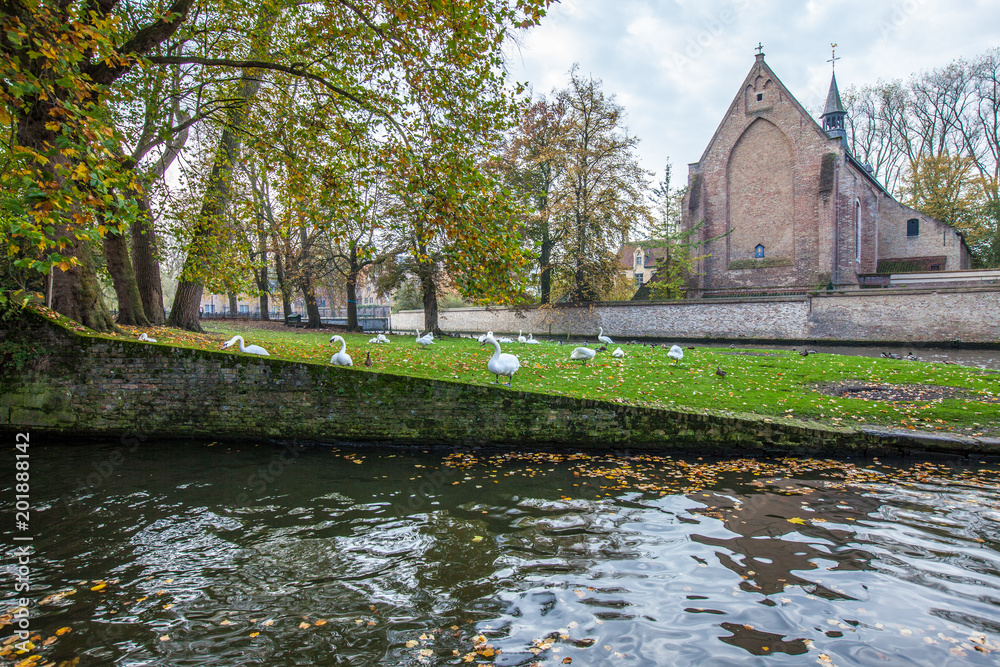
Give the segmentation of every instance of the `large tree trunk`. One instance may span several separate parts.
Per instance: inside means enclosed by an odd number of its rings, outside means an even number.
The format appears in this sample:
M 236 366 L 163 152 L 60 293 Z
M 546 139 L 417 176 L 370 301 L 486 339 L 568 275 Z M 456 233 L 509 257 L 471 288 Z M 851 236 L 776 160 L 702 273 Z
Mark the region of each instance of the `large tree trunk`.
M 169 325 L 195 332 L 203 332 L 200 325 L 199 308 L 203 293 L 203 286 L 199 283 L 187 281 L 179 281 L 168 323 Z
M 301 290 L 303 294 L 308 316 L 308 323 L 306 328 L 313 329 L 317 329 L 322 328 L 321 317 L 317 300 L 311 282 L 306 280 Z
M 150 208 L 145 194 L 138 194 L 136 198 L 139 206 L 140 214 L 131 224 L 131 246 L 134 275 L 145 314 L 150 324 L 161 325 L 166 321 L 163 304 L 162 283 L 158 258 L 157 241 Z
M 552 273 L 550 264 L 551 258 L 551 251 L 554 245 L 549 236 L 549 231 L 547 223 L 542 233 L 542 240 L 540 252 L 540 276 L 541 288 L 540 303 L 545 304 L 550 303 L 551 295 L 551 275 Z
M 421 283 L 423 306 L 425 320 L 424 329 L 425 332 L 429 331 L 437 335 L 441 333 L 438 327 L 438 317 L 437 288 L 434 277 L 433 265 L 426 270 L 421 271 L 419 275 Z
M 188 329 L 193 321 L 195 327 L 189 330 L 200 332 L 202 328 L 197 324 L 198 308 L 203 290 L 202 270 L 213 265 L 212 257 L 216 254 L 215 244 L 222 235 L 224 226 L 223 216 L 229 203 L 233 173 L 238 161 L 241 144 L 241 131 L 252 102 L 257 96 L 261 83 L 261 74 L 255 70 L 246 70 L 242 77 L 238 97 L 242 102 L 229 112 L 215 155 L 213 167 L 184 267 L 182 271 L 169 321 L 172 325 Z M 271 38 L 276 7 L 264 4 L 259 16 L 250 53 L 252 59 L 264 56 Z M 183 292 L 185 299 L 178 299 Z
M 357 283 L 359 271 L 358 267 L 356 246 L 352 246 L 350 250 L 348 275 L 346 277 L 347 313 L 347 329 L 349 332 L 362 331 L 358 323 L 357 302 Z
M 282 259 L 280 253 L 276 252 L 275 257 L 276 278 L 278 283 L 282 301 L 283 316 L 285 320 L 292 314 L 291 303 L 291 290 L 285 277 L 284 272 Z
M 258 243 L 260 250 L 260 268 L 254 272 L 259 294 L 259 299 L 260 319 L 263 321 L 269 321 L 269 292 L 270 288 L 267 263 L 268 257 L 266 242 L 266 237 L 261 227 L 258 231 Z
M 145 314 L 142 301 L 129 255 L 127 244 L 123 235 L 114 228 L 108 230 L 103 240 L 103 244 L 108 268 L 118 300 L 118 316 L 116 322 L 121 324 L 144 327 L 149 326 L 150 323 Z
M 227 292 L 228 299 L 229 317 L 235 317 L 238 313 L 238 301 L 237 294 L 232 291 Z
M 89 242 L 76 240 L 73 232 L 65 227 L 56 230 L 57 238 L 64 235 L 72 244 L 60 252 L 64 257 L 75 256 L 79 263 L 65 272 L 53 267 L 51 294 L 51 307 L 58 312 L 96 331 L 103 332 L 119 331 L 104 300 L 96 274 Z

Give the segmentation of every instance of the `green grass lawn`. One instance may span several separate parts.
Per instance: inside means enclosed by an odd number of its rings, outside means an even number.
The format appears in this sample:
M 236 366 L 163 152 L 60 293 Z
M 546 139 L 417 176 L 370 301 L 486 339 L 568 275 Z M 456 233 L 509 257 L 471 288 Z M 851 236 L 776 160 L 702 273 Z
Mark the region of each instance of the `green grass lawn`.
M 753 414 L 776 420 L 803 420 L 844 427 L 883 426 L 990 436 L 1000 435 L 1000 373 L 955 365 L 826 354 L 801 355 L 790 351 L 698 347 L 684 350 L 685 357 L 679 364 L 668 358 L 666 348 L 621 344 L 626 356 L 620 360 L 611 356 L 614 345 L 587 364 L 568 359 L 573 346 L 546 342 L 539 345 L 507 344 L 502 349 L 519 357 L 521 368 L 514 377 L 511 389 L 658 407 L 706 410 L 718 414 Z M 393 335 L 390 344 L 368 344 L 369 334 L 344 334 L 356 371 L 368 371 L 363 364 L 367 353 L 371 354 L 372 371 L 480 385 L 495 383 L 485 366 L 493 350 L 469 338 L 443 338 L 425 349 L 416 344 L 414 335 Z M 249 344 L 263 345 L 274 358 L 325 364 L 339 347 L 330 346 L 331 331 L 311 332 L 301 329 L 276 330 L 260 329 L 229 322 L 206 322 L 207 334 L 195 334 L 167 328 L 146 329 L 162 344 L 218 349 L 223 341 L 240 332 Z M 867 398 L 837 396 L 846 387 L 870 390 Z M 726 371 L 726 377 L 716 376 L 717 367 Z M 126 327 L 129 338 L 139 332 Z M 239 354 L 233 347 L 227 353 Z

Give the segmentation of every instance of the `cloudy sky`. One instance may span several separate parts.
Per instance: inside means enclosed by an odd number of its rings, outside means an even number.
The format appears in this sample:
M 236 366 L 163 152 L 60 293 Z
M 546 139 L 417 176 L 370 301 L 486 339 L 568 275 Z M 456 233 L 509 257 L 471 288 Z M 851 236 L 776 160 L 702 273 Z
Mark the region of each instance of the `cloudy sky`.
M 837 78 L 842 92 L 850 86 L 908 77 L 913 73 L 942 66 L 958 58 L 975 56 L 1000 45 L 1000 3 L 996 0 L 564 0 L 553 5 L 541 25 L 529 31 L 508 58 L 513 79 L 529 83 L 537 96 L 565 86 L 571 66 L 579 62 L 581 73 L 602 80 L 605 93 L 614 95 L 627 112 L 629 131 L 640 138 L 639 154 L 642 165 L 660 175 L 668 158 L 675 168 L 674 186 L 686 183 L 688 162 L 697 162 L 754 61 L 755 47 L 762 42 L 766 61 L 790 91 L 809 110 L 820 113 L 830 84 L 830 43 L 837 42 Z

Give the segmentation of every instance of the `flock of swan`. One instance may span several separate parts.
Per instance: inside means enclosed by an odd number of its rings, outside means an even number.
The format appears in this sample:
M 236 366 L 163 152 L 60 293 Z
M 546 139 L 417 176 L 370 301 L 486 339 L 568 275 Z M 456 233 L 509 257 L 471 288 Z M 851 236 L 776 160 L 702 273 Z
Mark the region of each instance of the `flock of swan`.
M 520 368 L 520 363 L 516 355 L 502 352 L 501 343 L 507 344 L 514 343 L 513 339 L 507 337 L 495 338 L 493 332 L 489 331 L 477 338 L 481 345 L 493 345 L 494 353 L 487 363 L 487 370 L 496 377 L 496 383 L 500 384 L 500 377 L 507 377 L 506 385 L 510 387 L 513 376 Z M 606 350 L 608 346 L 614 344 L 613 340 L 603 332 L 603 328 L 599 327 L 598 341 L 603 345 L 596 349 L 585 346 L 576 347 L 570 352 L 569 360 L 588 362 L 595 358 L 599 352 Z M 340 350 L 330 358 L 329 364 L 339 366 L 353 366 L 353 360 L 347 352 L 347 343 L 341 335 L 333 335 L 330 340 L 330 346 L 340 342 Z M 270 356 L 266 349 L 258 345 L 246 345 L 242 336 L 237 335 L 222 345 L 222 349 L 226 349 L 238 343 L 239 352 L 264 356 Z M 417 344 L 424 348 L 435 343 L 432 331 L 422 335 L 419 330 L 415 330 Z M 666 355 L 678 364 L 684 357 L 683 349 L 677 345 L 673 345 Z M 542 341 L 535 340 L 531 331 L 526 338 L 520 330 L 516 341 L 522 344 L 540 344 Z M 387 344 L 391 341 L 382 333 L 368 340 L 369 344 Z M 618 346 L 611 354 L 616 358 L 624 358 L 625 352 Z M 138 340 L 149 342 L 156 342 L 143 333 Z M 365 366 L 371 367 L 370 352 L 365 361 Z

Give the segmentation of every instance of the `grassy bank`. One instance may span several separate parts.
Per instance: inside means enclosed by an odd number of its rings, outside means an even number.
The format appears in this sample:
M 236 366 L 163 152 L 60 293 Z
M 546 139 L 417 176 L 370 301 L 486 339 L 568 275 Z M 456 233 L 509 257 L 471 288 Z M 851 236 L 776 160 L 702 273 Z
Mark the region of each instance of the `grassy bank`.
M 618 360 L 610 355 L 615 346 L 586 363 L 568 360 L 573 345 L 512 343 L 502 347 L 519 358 L 522 367 L 513 380 L 512 389 L 657 407 L 707 409 L 718 414 L 756 414 L 764 418 L 814 421 L 837 426 L 874 426 L 992 437 L 1000 436 L 1000 373 L 955 365 L 825 354 L 802 355 L 789 351 L 713 348 L 684 349 L 685 357 L 679 364 L 669 359 L 664 348 L 621 344 L 625 357 Z M 485 367 L 493 349 L 468 338 L 444 338 L 425 349 L 417 345 L 412 335 L 390 336 L 391 344 L 369 344 L 370 335 L 344 335 L 357 370 L 369 370 L 362 364 L 370 353 L 373 371 L 483 385 L 495 382 Z M 217 349 L 229 337 L 240 332 L 248 344 L 264 345 L 272 357 L 326 365 L 337 348 L 329 346 L 330 331 L 260 329 L 229 322 L 208 322 L 209 333 L 197 334 L 166 328 L 144 329 L 161 344 Z M 134 337 L 140 330 L 126 328 L 126 337 Z M 725 377 L 717 376 L 717 369 L 725 370 Z

